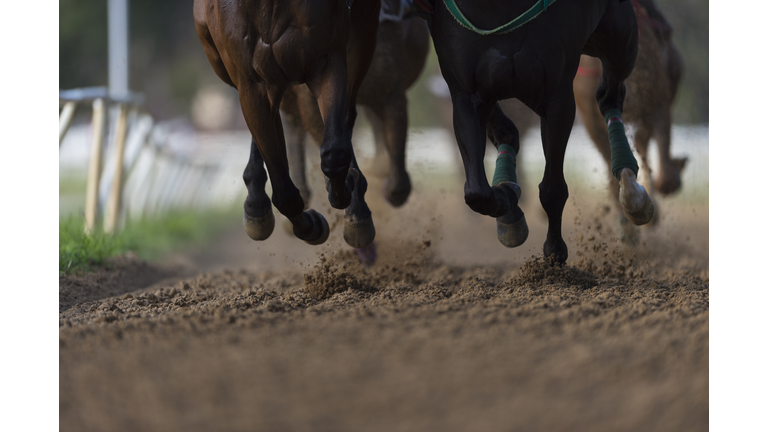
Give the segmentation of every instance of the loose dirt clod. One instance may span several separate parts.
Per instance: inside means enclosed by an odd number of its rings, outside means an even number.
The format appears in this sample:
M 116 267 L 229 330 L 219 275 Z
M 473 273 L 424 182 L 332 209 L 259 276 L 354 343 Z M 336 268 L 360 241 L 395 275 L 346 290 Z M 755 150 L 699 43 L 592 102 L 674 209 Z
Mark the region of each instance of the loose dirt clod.
M 353 290 L 370 291 L 370 286 L 349 272 L 344 270 L 350 266 L 349 257 L 344 256 L 349 254 L 339 253 L 335 253 L 330 259 L 323 254 L 318 262 L 312 271 L 304 275 L 304 280 L 307 292 L 313 297 L 317 299 L 325 299 L 330 297 L 337 293 L 343 292 L 351 289 Z
M 532 284 L 535 285 L 555 285 L 576 286 L 582 289 L 587 289 L 598 285 L 598 278 L 592 273 L 575 268 L 568 265 L 555 262 L 553 258 L 546 258 L 542 256 L 536 256 L 525 262 L 523 266 L 520 270 L 519 275 L 512 279 L 512 285 Z

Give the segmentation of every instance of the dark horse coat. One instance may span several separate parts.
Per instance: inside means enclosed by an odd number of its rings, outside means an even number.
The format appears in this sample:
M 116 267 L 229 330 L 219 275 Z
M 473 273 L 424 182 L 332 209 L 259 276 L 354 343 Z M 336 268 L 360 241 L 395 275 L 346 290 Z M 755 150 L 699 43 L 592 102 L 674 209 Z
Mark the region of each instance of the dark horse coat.
M 449 87 L 453 104 L 454 129 L 465 169 L 465 201 L 474 211 L 497 218 L 498 238 L 506 245 L 514 248 L 526 240 L 528 231 L 523 214 L 518 205 L 520 190 L 514 182 L 505 182 L 492 186 L 488 183 L 483 163 L 486 135 L 496 147 L 506 143 L 519 153 L 519 134 L 513 123 L 502 113 L 497 101 L 516 97 L 541 117 L 542 142 L 547 163 L 540 187 L 540 201 L 548 216 L 549 226 L 543 253 L 564 262 L 569 254 L 561 233 L 562 213 L 569 192 L 563 175 L 565 150 L 573 124 L 576 110 L 572 85 L 582 52 L 601 59 L 604 71 L 596 94 L 602 115 L 622 110 L 625 91 L 623 81 L 631 74 L 637 54 L 637 24 L 631 2 L 616 0 L 562 0 L 551 2 L 541 14 L 514 30 L 503 34 L 481 35 L 463 26 L 451 14 L 442 0 L 415 0 L 428 22 L 442 73 Z M 477 29 L 494 29 L 511 21 L 533 6 L 536 0 L 486 0 L 482 1 L 456 0 L 458 8 Z M 636 183 L 637 168 L 618 170 L 625 193 L 622 204 L 631 213 L 640 215 L 632 221 L 639 224 L 646 223 L 653 208 L 644 189 Z
M 375 232 L 370 212 L 364 200 L 367 184 L 356 163 L 350 139 L 356 116 L 355 102 L 358 89 L 369 67 L 375 47 L 380 0 L 196 0 L 193 7 L 196 29 L 210 64 L 223 81 L 237 88 L 243 114 L 252 136 L 251 154 L 243 176 L 248 192 L 244 207 L 244 226 L 248 235 L 257 240 L 267 239 L 274 229 L 274 219 L 269 198 L 264 191 L 268 171 L 273 190 L 272 201 L 277 209 L 291 221 L 295 235 L 311 244 L 321 244 L 328 238 L 329 228 L 325 218 L 314 210 L 304 211 L 304 202 L 289 175 L 288 162 L 279 111 L 281 99 L 291 86 L 306 83 L 317 100 L 324 123 L 324 134 L 321 149 L 321 167 L 326 176 L 330 203 L 334 208 L 345 209 L 344 239 L 353 247 L 365 247 L 373 241 Z

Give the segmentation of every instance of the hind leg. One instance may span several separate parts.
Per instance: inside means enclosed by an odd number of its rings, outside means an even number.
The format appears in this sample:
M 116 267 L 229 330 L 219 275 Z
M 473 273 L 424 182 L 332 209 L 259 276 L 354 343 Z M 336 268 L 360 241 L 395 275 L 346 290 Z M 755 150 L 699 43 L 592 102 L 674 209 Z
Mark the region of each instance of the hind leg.
M 380 9 L 379 1 L 353 3 L 350 12 L 350 37 L 347 47 L 347 93 L 346 128 L 347 136 L 351 137 L 357 114 L 356 103 L 358 90 L 370 66 L 376 46 L 376 39 Z M 364 197 L 367 190 L 367 182 L 357 163 L 350 143 L 351 157 L 348 178 L 353 184 L 350 206 L 346 208 L 344 218 L 344 239 L 351 246 L 357 248 L 364 248 L 371 245 L 375 237 L 375 230 L 371 214 Z
M 305 205 L 305 209 L 307 208 L 311 199 L 311 189 L 309 188 L 306 176 L 306 164 L 305 145 L 307 132 L 302 124 L 302 120 L 299 114 L 298 101 L 296 94 L 290 89 L 285 95 L 281 104 L 281 115 L 286 145 L 286 149 L 289 162 L 289 168 L 290 176 L 299 190 Z
M 295 235 L 310 244 L 322 244 L 328 239 L 329 227 L 323 216 L 313 210 L 304 211 L 304 203 L 298 190 L 289 177 L 288 163 L 281 121 L 277 107 L 271 105 L 270 99 L 280 101 L 278 96 L 269 97 L 263 84 L 249 83 L 240 83 L 239 94 L 242 110 L 252 136 L 251 159 L 244 175 L 244 180 L 249 191 L 245 207 L 245 228 L 249 235 L 256 240 L 261 240 L 259 233 L 263 232 L 263 208 L 266 204 L 264 200 L 263 188 L 266 180 L 261 163 L 265 164 L 271 180 L 273 192 L 272 201 L 277 209 L 291 221 Z M 274 95 L 281 93 L 275 90 Z
M 389 156 L 388 166 L 389 170 L 384 186 L 384 196 L 392 206 L 398 207 L 404 204 L 411 192 L 411 184 L 409 176 L 406 170 L 406 146 L 408 122 L 407 115 L 407 102 L 406 97 L 404 93 L 394 97 L 383 106 L 372 107 L 373 117 L 378 117 L 380 124 L 380 130 L 373 130 L 382 134 L 381 138 L 385 145 Z M 381 139 L 377 137 L 377 142 Z
M 379 114 L 371 108 L 363 106 L 358 107 L 365 113 L 365 116 L 370 123 L 373 135 L 375 148 L 373 159 L 366 170 L 370 174 L 380 178 L 385 178 L 389 171 L 389 164 L 390 164 L 385 136 L 384 123 Z
M 663 112 L 659 113 L 659 119 L 656 123 L 653 132 L 653 136 L 658 144 L 659 171 L 658 175 L 654 182 L 655 188 L 663 195 L 669 195 L 679 190 L 682 184 L 681 177 L 681 173 L 687 161 L 687 158 L 671 158 L 671 114 L 668 107 Z
M 267 174 L 264 168 L 264 161 L 259 151 L 255 142 L 252 137 L 250 156 L 244 172 L 243 177 L 248 193 L 244 205 L 244 217 L 243 222 L 246 233 L 254 240 L 266 240 L 272 233 L 274 229 L 275 221 L 270 200 L 265 191 L 265 186 L 267 179 Z

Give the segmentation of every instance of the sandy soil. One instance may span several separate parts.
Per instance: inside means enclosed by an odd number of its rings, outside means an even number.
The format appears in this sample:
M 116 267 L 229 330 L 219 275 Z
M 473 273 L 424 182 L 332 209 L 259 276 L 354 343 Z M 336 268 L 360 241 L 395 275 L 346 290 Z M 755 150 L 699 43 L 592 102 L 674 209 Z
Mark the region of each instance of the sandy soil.
M 616 216 L 599 194 L 571 190 L 563 228 L 571 255 L 566 267 L 553 266 L 540 258 L 546 226 L 533 190 L 524 205 L 531 233 L 526 245 L 509 251 L 495 240 L 495 220 L 471 213 L 457 188 L 421 187 L 401 210 L 389 209 L 376 198 L 379 185 L 372 181 L 371 205 L 377 226 L 378 263 L 365 269 L 350 249 L 342 244 L 340 228 L 333 229 L 329 243 L 313 248 L 289 236 L 279 225 L 269 241 L 250 242 L 235 219 L 231 230 L 212 246 L 177 256 L 162 265 L 150 265 L 126 256 L 98 274 L 60 277 L 60 431 L 435 431 L 700 431 L 708 429 L 709 343 L 709 204 L 680 200 L 657 200 L 662 218 L 657 226 L 641 230 L 640 243 L 631 249 L 618 241 Z M 333 223 L 338 214 L 316 197 L 314 204 Z

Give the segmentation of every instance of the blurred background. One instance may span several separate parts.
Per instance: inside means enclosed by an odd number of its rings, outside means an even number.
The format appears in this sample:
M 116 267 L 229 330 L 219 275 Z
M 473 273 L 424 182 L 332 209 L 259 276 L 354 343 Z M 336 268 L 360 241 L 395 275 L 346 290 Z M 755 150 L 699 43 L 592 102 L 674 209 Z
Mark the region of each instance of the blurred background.
M 187 119 L 197 128 L 244 128 L 236 98 L 236 92 L 221 82 L 214 74 L 205 57 L 193 25 L 191 0 L 165 0 L 161 2 L 146 0 L 130 0 L 129 5 L 130 71 L 130 89 L 146 96 L 146 109 L 156 120 Z M 107 0 L 60 0 L 59 69 L 59 85 L 61 89 L 107 85 L 108 78 L 107 51 Z M 674 30 L 673 41 L 682 53 L 686 67 L 674 112 L 675 123 L 684 124 L 707 124 L 709 119 L 709 5 L 707 0 L 656 0 Z M 409 116 L 413 127 L 438 126 L 439 120 L 430 105 L 433 101 L 429 96 L 428 77 L 439 72 L 436 58 L 433 51 L 421 79 L 411 91 Z M 226 108 L 221 115 L 205 121 L 204 101 Z
M 130 221 L 144 221 L 191 207 L 202 212 L 217 209 L 239 214 L 246 192 L 241 177 L 248 155 L 249 138 L 234 89 L 219 80 L 208 63 L 194 29 L 191 0 L 129 0 L 128 5 L 129 90 L 141 96 L 142 104 L 128 110 L 123 175 L 124 190 L 118 224 L 121 229 L 130 228 Z M 709 6 L 706 0 L 656 0 L 673 29 L 673 40 L 683 57 L 685 69 L 673 112 L 672 156 L 689 155 L 682 195 L 694 199 L 708 199 L 709 45 Z M 433 166 L 444 162 L 459 191 L 464 177 L 456 170 L 458 156 L 445 113 L 450 111 L 450 102 L 441 93 L 438 64 L 432 45 L 423 73 L 409 92 L 409 125 L 408 162 L 415 188 L 444 171 Z M 59 0 L 59 89 L 108 86 L 108 0 Z M 90 101 L 77 105 L 69 127 L 60 144 L 60 217 L 73 227 L 81 227 L 85 203 L 86 177 L 93 138 L 93 112 Z M 605 193 L 606 168 L 578 120 L 569 145 L 566 178 L 583 180 L 588 187 Z M 117 109 L 108 105 L 99 193 L 99 218 L 104 216 L 115 169 L 114 142 Z M 370 159 L 374 152 L 369 124 L 361 114 L 356 127 L 355 149 L 360 160 Z M 537 184 L 544 165 L 539 143 L 527 156 L 523 174 L 532 176 Z M 524 138 L 524 147 L 541 142 L 538 128 L 532 128 Z M 452 146 L 453 150 L 435 153 L 434 146 Z M 314 145 L 309 144 L 308 158 L 315 158 Z M 428 161 L 431 169 L 423 169 Z

